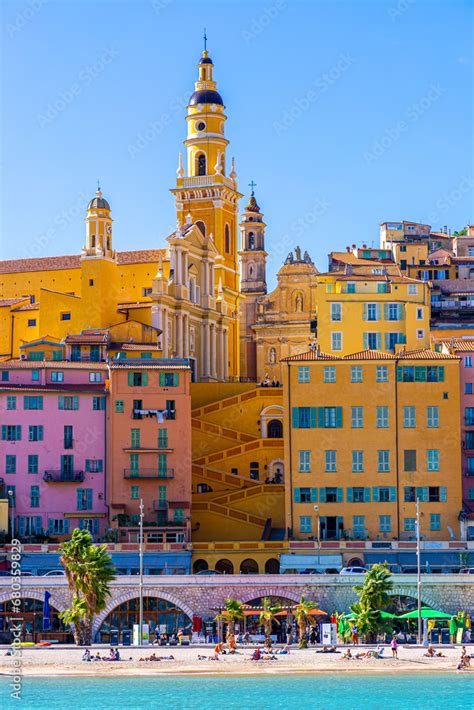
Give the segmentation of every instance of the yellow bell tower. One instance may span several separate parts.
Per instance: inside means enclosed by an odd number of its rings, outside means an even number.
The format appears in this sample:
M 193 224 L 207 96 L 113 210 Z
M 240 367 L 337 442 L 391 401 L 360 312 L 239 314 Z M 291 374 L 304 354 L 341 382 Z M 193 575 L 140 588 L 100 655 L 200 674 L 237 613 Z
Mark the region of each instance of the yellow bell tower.
M 229 375 L 235 376 L 239 375 L 239 334 L 238 329 L 239 295 L 238 220 L 238 201 L 242 196 L 238 191 L 233 158 L 229 167 L 226 153 L 229 141 L 225 138 L 224 129 L 226 118 L 222 97 L 217 90 L 213 75 L 214 66 L 207 50 L 205 37 L 205 45 L 198 66 L 198 79 L 195 83 L 195 90 L 190 98 L 187 109 L 187 137 L 184 143 L 186 150 L 186 167 L 184 167 L 182 153 L 179 154 L 176 187 L 170 191 L 175 195 L 178 224 L 182 226 L 191 222 L 197 225 L 205 237 L 213 242 L 218 252 L 215 264 L 215 294 L 226 302 L 228 315 L 233 319 L 233 326 L 229 331 Z

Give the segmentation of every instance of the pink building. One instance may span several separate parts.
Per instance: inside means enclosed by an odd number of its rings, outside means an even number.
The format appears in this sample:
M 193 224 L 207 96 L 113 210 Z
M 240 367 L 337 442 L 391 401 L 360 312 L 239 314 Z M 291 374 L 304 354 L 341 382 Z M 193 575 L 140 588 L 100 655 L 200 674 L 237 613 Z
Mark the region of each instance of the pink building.
M 102 535 L 107 524 L 107 509 L 105 497 L 106 465 L 106 435 L 107 365 L 100 362 L 37 361 L 29 360 L 12 360 L 0 363 L 0 402 L 1 428 L 0 451 L 0 477 L 3 495 L 11 493 L 10 519 L 14 521 L 14 533 L 22 537 L 46 534 L 60 539 L 78 526 L 89 529 L 97 540 Z

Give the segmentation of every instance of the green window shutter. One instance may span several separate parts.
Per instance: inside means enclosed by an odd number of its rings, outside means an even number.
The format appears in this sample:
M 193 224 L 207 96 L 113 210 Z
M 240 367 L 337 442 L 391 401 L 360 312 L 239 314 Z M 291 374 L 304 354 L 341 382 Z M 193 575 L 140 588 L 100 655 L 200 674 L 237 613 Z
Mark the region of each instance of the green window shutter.
M 2 425 L 2 440 L 6 440 L 7 436 L 7 429 L 6 425 Z
M 64 410 L 64 396 L 59 396 L 58 399 L 58 407 L 60 410 Z
M 133 372 L 129 371 L 128 374 L 128 384 L 129 386 L 133 386 Z
M 39 425 L 38 428 L 38 436 L 39 440 L 43 440 L 43 436 L 44 432 L 43 425 Z
M 397 382 L 401 382 L 402 381 L 402 377 L 403 371 L 401 366 L 397 366 Z
M 76 410 L 79 408 L 79 400 L 78 396 L 74 396 L 73 399 L 73 409 Z
M 23 395 L 23 406 L 24 410 L 29 410 L 29 397 L 25 395 L 24 397 Z
M 389 489 L 389 501 L 392 502 L 396 501 L 397 499 L 397 491 L 396 487 L 392 486 Z
M 103 471 L 103 460 L 98 460 L 98 464 L 97 468 L 98 472 L 102 473 Z
M 353 488 L 347 488 L 347 492 L 346 490 L 347 496 L 347 502 L 353 502 Z
M 406 344 L 407 341 L 406 336 L 404 333 L 400 333 L 399 336 L 399 343 L 402 344 Z
M 440 366 L 438 369 L 438 378 L 440 382 L 444 382 L 445 379 L 444 374 L 445 374 L 445 370 L 444 366 Z
M 447 498 L 447 488 L 442 486 L 441 488 L 440 486 L 440 501 L 442 502 L 446 502 Z
M 370 494 L 370 487 L 365 487 L 364 490 L 364 502 L 370 502 L 371 497 Z
M 94 536 L 95 534 L 96 536 L 99 532 L 99 520 L 97 519 L 93 519 L 92 528 Z
M 403 304 L 399 303 L 398 306 L 398 321 L 403 320 Z
M 373 502 L 378 502 L 379 500 L 379 487 L 372 487 L 372 496 Z
M 167 454 L 158 454 L 158 469 L 159 473 L 165 474 L 167 470 Z
M 64 522 L 64 532 L 65 534 L 69 534 L 69 519 L 65 519 Z
M 389 350 L 390 348 L 390 337 L 388 333 L 385 333 L 385 350 Z
M 79 488 L 78 488 L 76 492 L 76 502 L 77 510 L 82 510 L 83 508 L 83 490 L 85 489 Z
M 19 535 L 22 536 L 25 534 L 25 522 L 26 524 L 25 517 L 23 516 L 19 516 Z
M 88 459 L 86 459 L 85 466 L 85 470 L 86 472 L 90 472 L 90 460 Z
M 363 320 L 367 320 L 368 316 L 368 304 L 364 303 L 363 306 Z
M 50 533 L 54 533 L 54 519 L 51 519 L 51 517 L 48 521 L 48 532 Z
M 337 502 L 342 502 L 343 500 L 343 488 L 337 488 Z
M 415 381 L 419 382 L 423 382 L 426 381 L 426 368 L 421 366 L 415 366 Z
M 21 440 L 21 425 L 16 425 L 15 430 L 16 440 L 19 441 Z
M 376 336 L 376 344 L 377 350 L 381 350 L 382 346 L 382 335 L 381 333 L 377 333 Z
M 179 375 L 178 373 L 174 373 L 173 376 L 174 385 L 176 388 L 179 384 Z
M 162 388 L 165 384 L 165 374 L 164 372 L 160 372 L 159 377 L 159 383 Z
M 294 491 L 294 501 L 295 503 L 299 503 L 300 501 L 300 488 L 295 488 Z
M 368 349 L 368 333 L 363 333 L 363 348 L 364 350 Z
M 39 410 L 43 410 L 43 397 L 41 396 L 39 397 L 38 398 L 38 408 Z
M 315 428 L 317 427 L 316 420 L 316 407 L 311 407 L 310 410 L 310 428 Z
M 311 502 L 317 502 L 317 488 L 311 488 Z
M 321 428 L 325 428 L 324 413 L 324 407 L 319 407 L 317 408 L 318 420 L 318 427 Z
M 384 318 L 385 320 L 389 320 L 389 305 L 390 304 L 386 303 L 384 305 Z
M 326 502 L 326 488 L 320 488 L 320 492 L 319 490 L 320 496 L 320 502 Z
M 88 490 L 87 488 L 87 509 L 90 510 L 92 509 L 93 503 L 93 489 L 89 488 Z
M 36 533 L 40 533 L 42 530 L 42 516 L 35 516 L 34 521 L 35 519 L 35 531 Z
M 148 371 L 147 373 L 146 371 L 142 373 L 142 382 L 143 386 L 147 386 L 148 384 Z
M 336 407 L 336 427 L 341 428 L 342 426 L 342 407 Z
M 297 407 L 293 407 L 292 410 L 292 427 L 295 428 L 299 428 L 299 408 Z

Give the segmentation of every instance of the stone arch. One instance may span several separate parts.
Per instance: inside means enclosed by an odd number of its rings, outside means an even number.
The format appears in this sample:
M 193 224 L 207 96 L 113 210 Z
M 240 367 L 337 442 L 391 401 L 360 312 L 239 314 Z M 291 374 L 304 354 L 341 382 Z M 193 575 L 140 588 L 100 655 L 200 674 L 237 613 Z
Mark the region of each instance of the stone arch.
M 416 585 L 411 586 L 402 586 L 394 587 L 388 592 L 390 596 L 406 596 L 414 598 L 416 601 L 417 597 L 417 592 Z M 422 605 L 428 606 L 432 608 L 436 608 L 436 605 L 440 602 L 435 601 L 433 597 L 423 589 L 422 592 Z
M 20 596 L 23 600 L 28 598 L 37 600 L 44 603 L 44 590 L 41 591 L 25 589 L 20 589 Z M 50 605 L 60 612 L 65 610 L 66 606 L 63 601 L 58 600 L 58 598 L 51 596 L 49 600 Z M 0 592 L 0 603 L 11 601 L 12 595 L 11 590 L 3 592 Z
M 138 588 L 120 590 L 117 596 L 112 595 L 105 609 L 95 618 L 92 631 L 94 638 L 108 614 L 121 604 L 139 596 Z M 194 613 L 187 603 L 178 598 L 176 595 L 168 593 L 156 588 L 143 589 L 143 596 L 155 596 L 171 603 L 180 609 L 192 620 Z
M 262 409 L 260 413 L 261 429 L 261 438 L 268 438 L 268 422 L 274 419 L 278 419 L 283 420 L 284 411 L 282 406 L 278 405 L 268 405 Z
M 262 587 L 260 588 L 255 588 L 254 590 L 243 595 L 239 600 L 243 603 L 247 603 L 255 599 L 266 597 L 278 597 L 298 604 L 300 600 L 300 595 L 293 591 L 276 587 Z

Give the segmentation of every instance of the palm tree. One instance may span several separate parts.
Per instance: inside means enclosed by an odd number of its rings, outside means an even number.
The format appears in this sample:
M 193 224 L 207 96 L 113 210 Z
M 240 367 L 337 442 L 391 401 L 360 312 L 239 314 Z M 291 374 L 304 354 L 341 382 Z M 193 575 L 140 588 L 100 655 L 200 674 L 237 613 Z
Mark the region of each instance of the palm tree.
M 259 615 L 259 622 L 264 626 L 265 645 L 269 647 L 271 646 L 271 641 L 272 625 L 274 621 L 279 624 L 280 623 L 276 616 L 282 609 L 281 605 L 277 603 L 272 605 L 271 599 L 266 596 L 263 600 L 263 608 Z
M 393 586 L 391 579 L 391 574 L 388 568 L 388 564 L 386 562 L 382 564 L 374 564 L 370 571 L 365 575 L 363 584 L 355 586 L 353 589 L 359 595 L 359 601 L 351 607 L 351 611 L 355 614 L 355 624 L 357 625 L 360 635 L 366 635 L 369 640 L 373 640 L 378 632 L 388 632 L 391 628 L 391 624 L 381 617 L 380 612 L 390 603 L 390 595 L 389 593 Z
M 69 589 L 72 595 L 72 602 L 70 607 L 60 614 L 61 619 L 66 623 L 74 625 L 74 637 L 77 645 L 90 645 L 92 638 L 92 627 L 94 615 L 105 609 L 110 592 L 109 584 L 115 577 L 114 567 L 105 545 L 94 546 L 91 534 L 87 530 L 74 529 L 71 540 L 63 543 L 60 548 L 60 561 L 64 568 Z
M 225 621 L 227 625 L 226 639 L 229 649 L 232 649 L 234 644 L 235 630 L 235 623 L 244 616 L 242 603 L 237 600 L 232 598 L 228 598 L 225 603 L 225 609 L 215 618 L 217 619 Z
M 307 648 L 307 642 L 306 633 L 308 625 L 312 626 L 316 626 L 316 619 L 311 615 L 311 611 L 317 608 L 317 604 L 315 602 L 306 600 L 304 596 L 301 596 L 300 601 L 294 608 L 293 612 L 299 629 L 299 648 Z

